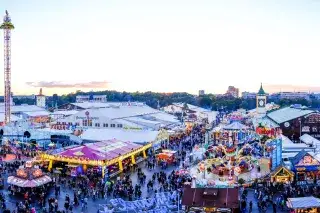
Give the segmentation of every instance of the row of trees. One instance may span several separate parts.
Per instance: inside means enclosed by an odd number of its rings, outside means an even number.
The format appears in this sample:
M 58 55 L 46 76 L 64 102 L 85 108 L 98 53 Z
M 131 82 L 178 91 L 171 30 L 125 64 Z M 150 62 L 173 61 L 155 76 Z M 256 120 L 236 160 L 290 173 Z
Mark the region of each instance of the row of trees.
M 144 92 L 135 92 L 131 93 L 127 92 L 109 91 L 104 91 L 90 92 L 88 93 L 80 91 L 75 92 L 77 93 L 71 93 L 66 95 L 58 96 L 47 97 L 47 101 L 48 107 L 53 107 L 72 102 L 76 102 L 76 95 L 106 95 L 108 101 L 115 102 L 132 102 L 136 101 L 145 103 L 151 107 L 156 108 L 159 106 L 161 107 L 169 105 L 175 102 L 187 103 L 199 106 L 205 108 L 215 110 L 219 110 L 224 109 L 229 111 L 238 109 L 243 108 L 248 110 L 256 107 L 256 99 L 244 99 L 240 98 L 215 96 L 216 95 L 209 94 L 201 96 L 197 96 L 187 93 L 166 93 Z M 275 99 L 271 99 L 267 102 L 273 102 L 282 106 L 288 106 L 294 104 L 300 104 L 314 108 L 320 108 L 320 100 L 314 98 L 309 99 L 311 100 L 301 99 L 280 99 L 282 100 Z M 35 104 L 35 99 L 25 98 L 15 99 L 14 97 L 14 101 L 17 105 L 24 104 Z

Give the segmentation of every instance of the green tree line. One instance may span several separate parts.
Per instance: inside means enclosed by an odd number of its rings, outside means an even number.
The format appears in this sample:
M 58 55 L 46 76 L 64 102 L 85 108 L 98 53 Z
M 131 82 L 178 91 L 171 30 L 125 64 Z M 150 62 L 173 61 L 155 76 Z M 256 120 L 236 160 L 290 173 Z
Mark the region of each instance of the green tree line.
M 60 96 L 52 97 L 54 96 L 47 97 L 47 103 L 48 107 L 53 107 L 62 105 L 67 103 L 71 103 L 76 101 L 76 95 L 107 95 L 107 101 L 114 102 L 132 102 L 136 101 L 145 103 L 151 107 L 156 108 L 158 107 L 158 101 L 160 107 L 166 106 L 176 102 L 186 103 L 202 107 L 207 109 L 218 110 L 224 109 L 230 111 L 235 110 L 242 108 L 249 110 L 256 107 L 256 99 L 250 99 L 236 98 L 229 96 L 217 96 L 212 94 L 208 94 L 200 96 L 196 96 L 188 93 L 183 92 L 177 93 L 167 93 L 145 92 L 132 92 L 106 91 L 86 92 L 80 91 L 75 92 L 77 93 L 72 93 Z M 300 104 L 314 108 L 320 108 L 320 100 L 316 99 L 315 97 L 311 97 L 310 100 L 302 99 L 269 99 L 267 103 L 273 102 L 282 106 L 289 106 L 293 104 Z M 35 100 L 30 98 L 23 98 L 15 99 L 14 97 L 14 101 L 17 105 L 24 104 L 35 104 Z

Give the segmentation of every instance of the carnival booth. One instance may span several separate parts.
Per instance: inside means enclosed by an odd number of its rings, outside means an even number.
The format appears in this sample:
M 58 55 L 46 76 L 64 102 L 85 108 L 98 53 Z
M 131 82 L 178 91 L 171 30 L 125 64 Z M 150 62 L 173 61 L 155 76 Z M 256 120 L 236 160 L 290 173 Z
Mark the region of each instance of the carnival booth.
M 297 185 L 315 184 L 314 183 L 320 184 L 320 162 L 307 152 L 303 150 L 302 149 L 295 157 L 291 159 L 291 162 L 293 166 L 293 171 L 295 172 L 296 176 Z
M 294 173 L 285 167 L 286 166 L 280 165 L 282 166 L 277 167 L 277 169 L 270 174 L 271 176 L 271 182 L 282 183 L 290 183 L 294 181 Z
M 242 140 L 252 133 L 252 131 L 249 131 L 249 127 L 240 123 L 241 122 L 234 122 L 228 125 L 219 127 L 220 128 L 215 128 L 212 134 L 213 136 L 214 141 L 224 142 L 231 141 L 235 141 L 237 142 Z
M 15 175 L 11 176 L 8 177 L 7 181 L 10 186 L 9 189 L 13 195 L 16 192 L 24 193 L 29 191 L 31 188 L 35 191 L 37 191 L 41 192 L 41 191 L 45 192 L 48 190 L 44 190 L 49 186 L 46 185 L 52 181 L 52 180 L 49 176 L 43 173 L 41 169 L 40 170 L 38 166 L 33 165 L 33 162 L 29 161 L 27 161 L 24 166 L 22 166 L 17 170 Z M 40 187 L 42 187 L 40 189 L 36 189 Z
M 308 197 L 290 198 L 286 199 L 288 200 L 286 204 L 289 209 L 293 209 L 295 213 L 318 213 L 320 212 L 319 207 L 320 209 L 320 199 L 312 196 Z
M 100 171 L 103 177 L 107 173 L 111 176 L 119 173 L 128 168 L 137 162 L 146 157 L 146 150 L 153 145 L 150 143 L 143 146 L 135 143 L 129 142 L 125 142 L 114 139 L 95 143 L 91 143 L 80 146 L 73 146 L 65 149 L 58 152 L 54 152 L 43 153 L 40 157 L 44 160 L 49 160 L 49 165 L 48 169 L 50 170 L 57 164 L 64 167 L 73 168 L 73 175 L 85 175 L 89 169 L 91 171 L 95 170 Z
M 175 158 L 176 151 L 166 150 L 162 150 L 162 152 L 156 155 L 157 161 L 160 162 L 164 162 L 168 164 L 172 164 L 175 161 L 176 157 Z

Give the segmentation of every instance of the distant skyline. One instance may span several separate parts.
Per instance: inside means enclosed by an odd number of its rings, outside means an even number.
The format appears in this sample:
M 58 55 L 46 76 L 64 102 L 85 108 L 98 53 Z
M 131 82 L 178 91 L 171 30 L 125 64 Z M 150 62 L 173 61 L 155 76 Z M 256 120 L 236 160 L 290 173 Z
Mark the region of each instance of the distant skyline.
M 41 86 L 46 95 L 71 93 L 77 90 L 100 90 L 172 92 L 188 92 L 196 95 L 200 89 L 215 94 L 224 93 L 230 84 L 244 91 L 257 92 L 262 81 L 267 92 L 292 91 L 313 91 L 320 92 L 318 54 L 320 47 L 320 2 L 291 0 L 249 1 L 244 2 L 235 0 L 226 1 L 206 0 L 164 0 L 160 1 L 140 0 L 133 1 L 127 0 L 58 0 L 52 1 L 30 0 L 1 0 L 0 17 L 8 10 L 16 29 L 12 33 L 12 90 L 14 94 L 37 94 Z M 3 32 L 0 32 L 0 71 L 3 71 Z M 3 94 L 3 75 L 0 75 L 0 94 Z

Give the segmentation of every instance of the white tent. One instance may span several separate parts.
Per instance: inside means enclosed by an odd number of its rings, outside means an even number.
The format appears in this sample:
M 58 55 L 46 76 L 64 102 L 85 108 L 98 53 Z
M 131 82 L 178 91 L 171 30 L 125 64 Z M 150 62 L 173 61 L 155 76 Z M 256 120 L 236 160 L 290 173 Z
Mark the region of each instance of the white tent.
M 248 126 L 242 124 L 238 122 L 234 122 L 230 124 L 225 126 L 225 127 L 222 128 L 225 130 L 245 130 L 249 128 L 250 127 L 246 127 Z
M 289 208 L 298 209 L 316 208 L 319 208 L 320 206 L 320 199 L 316 198 L 312 196 L 308 197 L 304 197 L 294 198 L 288 198 L 287 205 Z
M 319 144 L 320 146 L 320 141 L 317 139 L 308 134 L 305 134 L 301 136 L 300 139 L 300 140 L 306 144 L 311 145 L 317 145 Z

